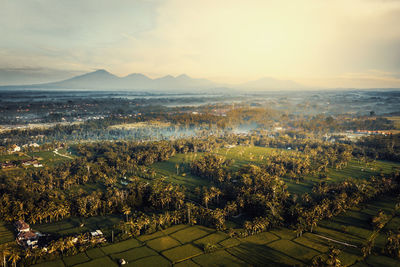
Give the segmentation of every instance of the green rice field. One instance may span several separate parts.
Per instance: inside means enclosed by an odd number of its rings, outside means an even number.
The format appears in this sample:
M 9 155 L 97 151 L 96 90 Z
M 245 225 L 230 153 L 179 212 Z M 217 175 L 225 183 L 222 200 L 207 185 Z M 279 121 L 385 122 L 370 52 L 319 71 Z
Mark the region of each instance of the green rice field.
M 10 224 L 0 221 L 0 244 L 2 244 L 14 241 L 15 239 L 14 231 L 14 227 Z
M 150 166 L 156 171 L 156 177 L 166 177 L 169 182 L 186 186 L 189 190 L 193 190 L 195 187 L 208 186 L 209 182 L 205 179 L 190 174 L 190 162 L 202 156 L 205 153 L 189 153 L 185 154 L 178 154 L 166 161 L 156 163 Z M 328 178 L 324 179 L 329 182 L 339 182 L 348 178 L 359 179 L 367 179 L 371 177 L 380 175 L 381 173 L 388 174 L 392 172 L 394 168 L 400 168 L 400 164 L 395 162 L 379 161 L 365 163 L 361 162 L 356 159 L 352 159 L 345 168 L 337 170 L 338 169 L 328 168 Z M 234 163 L 230 167 L 235 170 L 246 164 L 261 164 L 265 161 L 264 156 L 272 153 L 270 152 L 288 154 L 301 154 L 301 152 L 281 149 L 252 146 L 237 146 L 232 148 L 224 148 L 214 151 L 214 153 L 225 157 L 228 159 L 233 159 Z M 288 178 L 283 178 L 287 184 L 288 188 L 291 193 L 302 194 L 311 191 L 313 185 L 320 181 L 320 178 L 312 176 L 306 176 L 303 181 L 296 182 Z M 176 167 L 177 163 L 179 166 L 178 174 Z
M 383 200 L 375 200 L 359 208 L 348 211 L 330 220 L 325 220 L 321 222 L 313 233 L 308 232 L 297 238 L 295 231 L 284 228 L 280 228 L 244 238 L 231 238 L 226 233 L 202 226 L 178 225 L 150 234 L 91 249 L 73 256 L 67 256 L 59 260 L 37 264 L 37 266 L 118 266 L 118 262 L 121 258 L 128 262 L 126 266 L 309 266 L 314 258 L 327 253 L 330 247 L 335 247 L 341 250 L 339 258 L 343 266 L 400 266 L 400 261 L 386 256 L 382 253 L 387 231 L 399 227 L 400 217 L 393 212 L 396 201 L 395 196 L 389 196 Z M 383 210 L 387 214 L 395 214 L 379 234 L 375 246 L 371 255 L 363 259 L 360 248 L 372 232 L 371 219 L 379 210 Z M 207 253 L 203 249 L 210 244 L 214 245 L 215 250 Z M 102 217 L 97 217 L 91 222 L 100 221 Z M 67 227 L 67 222 L 62 222 L 63 227 Z M 351 246 L 344 245 L 338 242 L 350 244 Z M 57 223 L 53 224 L 56 229 Z
M 178 225 L 153 233 L 115 243 L 110 243 L 73 255 L 45 262 L 37 262 L 36 266 L 117 266 L 120 259 L 127 261 L 126 266 L 309 266 L 314 258 L 327 254 L 331 246 L 341 249 L 339 256 L 342 266 L 400 266 L 400 261 L 386 256 L 383 252 L 389 230 L 395 230 L 400 227 L 400 216 L 395 211 L 396 196 L 385 196 L 350 210 L 328 220 L 321 221 L 312 233 L 308 232 L 298 237 L 293 229 L 280 228 L 244 238 L 234 238 L 223 232 L 201 226 Z M 101 216 L 86 218 L 70 218 L 57 222 L 32 225 L 35 230 L 56 235 L 72 235 L 100 229 L 110 238 L 110 233 L 123 218 L 122 216 Z M 156 177 L 163 176 L 172 183 L 184 185 L 190 190 L 198 186 L 209 186 L 209 181 L 190 174 L 189 163 L 203 153 L 189 153 L 187 154 L 178 154 L 167 161 L 153 164 L 150 168 L 156 170 Z M 366 163 L 352 159 L 343 170 L 329 169 L 326 181 L 338 182 L 348 178 L 359 179 L 368 179 L 369 177 L 391 172 L 400 164 L 380 161 Z M 270 153 L 300 153 L 294 151 L 248 146 L 219 149 L 214 152 L 235 161 L 231 167 L 236 169 L 246 164 L 263 164 L 263 155 Z M 373 231 L 371 220 L 381 209 L 391 218 L 378 235 L 371 255 L 363 259 L 361 248 Z M 318 177 L 308 176 L 301 183 L 284 178 L 291 193 L 301 194 L 310 191 L 313 185 L 319 181 Z M 12 242 L 15 238 L 12 225 L 0 222 L 0 243 Z M 97 185 L 87 185 L 89 191 L 97 189 Z M 211 246 L 214 250 L 206 252 L 205 248 Z M 179 163 L 179 170 L 175 169 Z

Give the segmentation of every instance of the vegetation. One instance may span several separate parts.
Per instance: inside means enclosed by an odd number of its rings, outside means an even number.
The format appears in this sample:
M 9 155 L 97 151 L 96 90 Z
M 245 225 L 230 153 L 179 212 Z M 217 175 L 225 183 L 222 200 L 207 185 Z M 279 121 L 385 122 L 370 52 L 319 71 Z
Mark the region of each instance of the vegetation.
M 0 171 L 0 255 L 7 264 L 73 266 L 115 265 L 122 259 L 132 265 L 233 265 L 262 265 L 266 263 L 302 266 L 345 266 L 383 262 L 388 266 L 398 264 L 400 251 L 399 216 L 400 166 L 398 157 L 399 135 L 384 132 L 352 141 L 342 135 L 363 130 L 388 131 L 394 128 L 393 122 L 372 112 L 366 115 L 291 113 L 276 105 L 272 108 L 255 103 L 203 105 L 197 108 L 145 107 L 136 100 L 131 102 L 125 99 L 117 102 L 127 109 L 117 113 L 114 100 L 104 100 L 87 106 L 94 116 L 78 123 L 72 121 L 74 116 L 64 118 L 67 122 L 44 127 L 4 130 L 0 132 L 0 162 L 5 168 Z M 37 248 L 22 242 L 15 242 L 13 222 L 23 220 L 42 233 Z M 98 242 L 89 234 L 100 228 L 108 242 Z M 58 114 L 53 112 L 41 122 L 57 122 Z M 114 103 L 101 114 L 98 103 Z M 13 113 L 21 110 L 7 101 L 6 105 Z M 242 126 L 247 132 L 235 134 Z M 32 108 L 38 110 L 39 106 L 33 103 Z M 72 108 L 72 102 L 64 108 Z

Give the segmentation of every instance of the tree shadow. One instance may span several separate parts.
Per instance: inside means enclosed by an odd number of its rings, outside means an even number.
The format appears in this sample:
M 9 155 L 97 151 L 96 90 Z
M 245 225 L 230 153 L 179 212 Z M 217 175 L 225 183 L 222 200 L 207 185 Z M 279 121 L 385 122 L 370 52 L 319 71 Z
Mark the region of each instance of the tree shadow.
M 249 242 L 245 242 L 233 248 L 227 249 L 228 252 L 249 264 L 255 266 L 302 266 L 305 264 L 285 254 L 275 250 L 263 245 L 260 245 Z

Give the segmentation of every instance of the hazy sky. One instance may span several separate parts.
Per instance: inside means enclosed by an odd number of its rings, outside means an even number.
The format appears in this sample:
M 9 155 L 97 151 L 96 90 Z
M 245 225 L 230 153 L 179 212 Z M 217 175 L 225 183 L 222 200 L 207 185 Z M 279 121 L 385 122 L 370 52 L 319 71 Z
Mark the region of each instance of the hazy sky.
M 54 80 L 102 68 L 120 76 L 138 72 L 154 77 L 170 74 L 175 75 L 185 73 L 191 76 L 227 83 L 238 83 L 263 77 L 293 80 L 304 85 L 330 87 L 400 87 L 400 0 L 240 0 L 30 0 L 0 0 L 0 84 L 21 82 Z

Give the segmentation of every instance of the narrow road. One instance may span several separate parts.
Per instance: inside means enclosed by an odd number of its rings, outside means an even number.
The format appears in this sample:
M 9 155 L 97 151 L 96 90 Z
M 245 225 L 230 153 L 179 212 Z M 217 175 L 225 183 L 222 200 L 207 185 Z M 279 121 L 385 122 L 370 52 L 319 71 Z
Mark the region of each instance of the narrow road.
M 333 238 L 329 238 L 318 234 L 313 234 L 321 238 L 334 242 L 347 246 L 358 248 L 356 247 L 358 246 L 354 245 L 344 242 L 332 239 Z
M 58 152 L 58 149 L 56 149 L 52 152 L 59 156 L 71 159 L 74 159 L 72 157 L 67 155 L 61 154 Z

